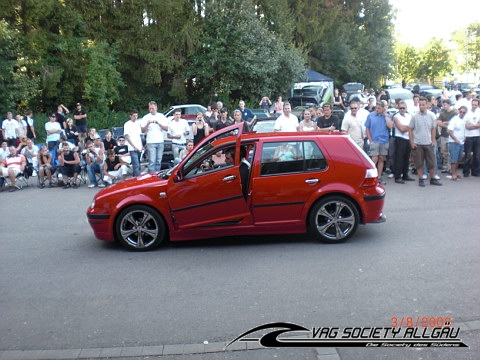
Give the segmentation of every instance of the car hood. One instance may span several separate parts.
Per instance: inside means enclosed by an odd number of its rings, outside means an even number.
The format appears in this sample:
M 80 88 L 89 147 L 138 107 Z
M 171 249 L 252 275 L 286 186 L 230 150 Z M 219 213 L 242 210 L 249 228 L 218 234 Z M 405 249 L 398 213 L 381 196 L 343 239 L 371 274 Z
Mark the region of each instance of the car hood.
M 129 195 L 129 193 L 139 193 L 142 188 L 152 189 L 152 185 L 155 184 L 155 188 L 161 187 L 167 185 L 168 179 L 163 179 L 158 176 L 156 172 L 148 173 L 135 177 L 121 181 L 105 188 L 96 194 L 95 198 L 99 199 L 106 196 L 110 196 L 114 194 L 125 193 L 125 196 Z

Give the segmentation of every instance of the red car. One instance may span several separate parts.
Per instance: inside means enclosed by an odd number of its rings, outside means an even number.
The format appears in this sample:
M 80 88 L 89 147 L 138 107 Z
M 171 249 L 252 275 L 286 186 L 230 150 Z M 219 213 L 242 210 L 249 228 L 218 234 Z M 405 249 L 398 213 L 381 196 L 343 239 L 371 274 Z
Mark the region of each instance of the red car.
M 131 250 L 151 250 L 167 239 L 174 241 L 245 235 L 303 233 L 309 231 L 322 241 L 335 243 L 345 241 L 355 233 L 360 223 L 383 222 L 385 218 L 382 213 L 386 191 L 378 182 L 377 170 L 367 155 L 346 135 L 315 132 L 281 133 L 242 133 L 242 124 L 236 124 L 216 132 L 205 139 L 175 168 L 145 175 L 123 181 L 98 192 L 87 212 L 88 220 L 97 238 L 106 241 L 119 241 Z M 216 154 L 225 157 L 225 164 L 213 163 L 212 158 Z

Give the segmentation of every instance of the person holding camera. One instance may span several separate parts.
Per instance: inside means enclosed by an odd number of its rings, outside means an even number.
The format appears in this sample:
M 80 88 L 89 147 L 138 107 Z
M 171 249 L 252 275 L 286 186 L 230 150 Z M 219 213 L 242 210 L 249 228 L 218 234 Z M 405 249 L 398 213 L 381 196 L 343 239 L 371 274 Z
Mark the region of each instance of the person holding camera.
M 210 128 L 208 124 L 205 120 L 203 115 L 201 112 L 197 112 L 196 118 L 196 122 L 192 125 L 193 139 L 193 145 L 197 145 L 203 138 L 207 137 L 210 133 Z
M 164 136 L 162 131 L 168 131 L 168 121 L 164 114 L 158 113 L 157 103 L 152 100 L 149 104 L 149 113 L 144 116 L 141 122 L 141 129 L 142 133 L 146 133 L 146 142 L 148 153 L 148 172 L 160 171 L 161 165 L 164 148 Z
M 87 141 L 86 148 L 87 152 L 85 156 L 86 161 L 87 165 L 87 172 L 89 179 L 90 183 L 88 186 L 89 188 L 100 187 L 104 187 L 103 182 L 99 184 L 96 177 L 97 173 L 101 175 L 103 171 L 104 156 L 104 152 L 101 146 L 96 146 L 91 141 Z M 103 146 L 100 137 L 94 140 L 97 144 L 97 142 Z

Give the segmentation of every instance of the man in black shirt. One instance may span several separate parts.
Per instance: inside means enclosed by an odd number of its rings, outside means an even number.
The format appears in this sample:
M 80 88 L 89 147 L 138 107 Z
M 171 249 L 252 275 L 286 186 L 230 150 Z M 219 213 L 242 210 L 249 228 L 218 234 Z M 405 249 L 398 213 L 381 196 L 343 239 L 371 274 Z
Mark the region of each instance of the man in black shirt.
M 332 108 L 331 104 L 324 104 L 322 107 L 324 115 L 317 120 L 317 125 L 321 131 L 334 131 L 338 129 L 339 129 L 339 120 L 337 116 L 336 115 L 332 115 Z

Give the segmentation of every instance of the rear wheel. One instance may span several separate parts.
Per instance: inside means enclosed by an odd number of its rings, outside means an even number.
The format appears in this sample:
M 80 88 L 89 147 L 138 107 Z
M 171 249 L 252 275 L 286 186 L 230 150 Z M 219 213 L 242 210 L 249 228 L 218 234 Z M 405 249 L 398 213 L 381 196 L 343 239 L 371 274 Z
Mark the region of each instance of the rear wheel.
M 115 224 L 117 237 L 123 245 L 130 249 L 138 251 L 144 251 L 153 249 L 159 246 L 165 236 L 166 230 L 166 226 L 164 221 L 157 211 L 145 205 L 134 205 L 123 210 L 118 216 Z
M 329 243 L 339 243 L 348 240 L 357 230 L 359 222 L 359 213 L 357 207 L 347 198 L 340 196 L 330 196 L 321 200 L 314 205 L 311 211 L 309 221 L 310 229 L 321 241 Z

